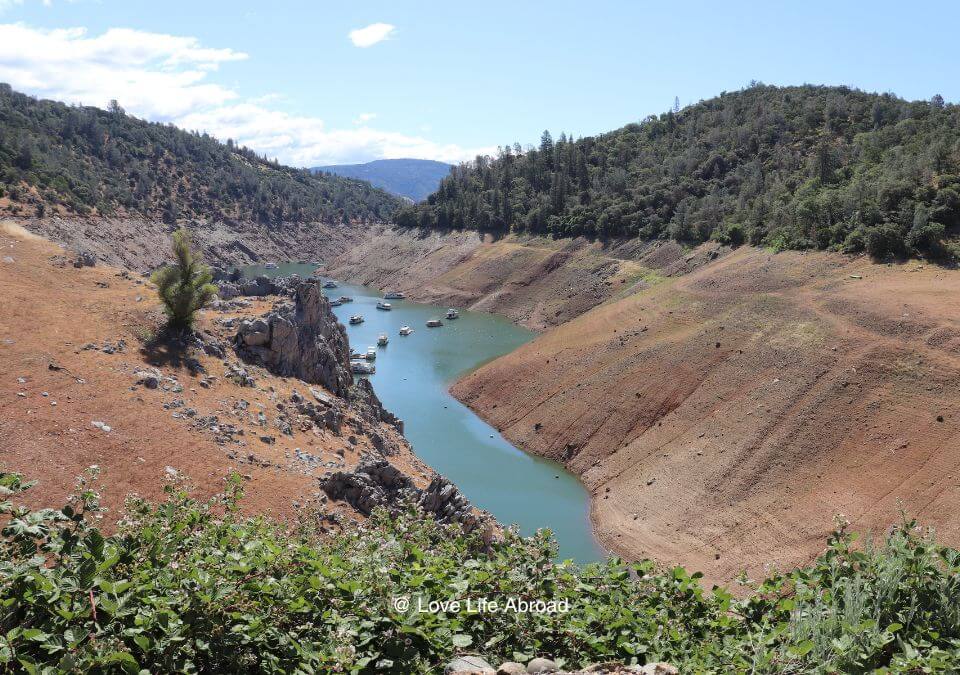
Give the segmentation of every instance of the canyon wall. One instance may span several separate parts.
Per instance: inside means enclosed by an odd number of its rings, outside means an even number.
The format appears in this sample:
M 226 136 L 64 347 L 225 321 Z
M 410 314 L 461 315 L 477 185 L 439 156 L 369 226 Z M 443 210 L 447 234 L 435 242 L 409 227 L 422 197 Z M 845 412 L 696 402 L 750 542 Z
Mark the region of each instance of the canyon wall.
M 367 236 L 324 265 L 323 271 L 335 278 L 391 290 L 399 290 L 415 300 L 501 314 L 526 327 L 541 330 L 561 324 L 606 301 L 642 290 L 664 277 L 685 274 L 723 253 L 727 249 L 711 244 L 690 250 L 670 241 L 617 240 L 606 243 L 583 238 L 567 239 L 514 235 L 498 238 L 465 231 L 443 232 L 373 226 Z

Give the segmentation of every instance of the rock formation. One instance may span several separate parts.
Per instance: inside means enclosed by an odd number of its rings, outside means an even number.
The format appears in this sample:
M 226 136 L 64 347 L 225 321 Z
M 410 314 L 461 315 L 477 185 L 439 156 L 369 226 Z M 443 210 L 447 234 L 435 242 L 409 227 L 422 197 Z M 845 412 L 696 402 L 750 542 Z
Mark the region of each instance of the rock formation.
M 441 522 L 448 523 L 461 523 L 468 532 L 489 519 L 485 515 L 475 512 L 469 501 L 449 480 L 438 474 L 434 476 L 428 487 L 421 489 L 414 484 L 412 479 L 382 457 L 366 456 L 353 471 L 339 471 L 320 480 L 321 489 L 332 499 L 345 501 L 361 513 L 368 515 L 378 507 L 394 509 L 405 503 L 412 503 Z
M 242 322 L 235 337 L 234 345 L 239 357 L 257 363 L 278 375 L 296 377 L 309 383 L 319 384 L 340 397 L 346 397 L 353 381 L 349 363 L 349 345 L 345 329 L 333 315 L 328 299 L 322 295 L 320 281 L 295 279 L 289 282 L 293 301 L 282 301 L 276 304 L 271 312 L 260 318 Z

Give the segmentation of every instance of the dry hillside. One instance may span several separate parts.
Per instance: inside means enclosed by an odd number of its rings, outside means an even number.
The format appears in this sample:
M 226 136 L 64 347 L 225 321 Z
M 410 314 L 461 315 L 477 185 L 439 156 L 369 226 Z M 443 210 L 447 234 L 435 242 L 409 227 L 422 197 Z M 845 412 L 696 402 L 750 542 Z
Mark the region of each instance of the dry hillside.
M 354 518 L 352 507 L 326 501 L 316 479 L 329 471 L 350 470 L 365 453 L 377 454 L 370 429 L 398 450 L 389 460 L 423 484 L 432 473 L 411 452 L 408 445 L 386 423 L 373 427 L 348 409 L 341 434 L 314 424 L 298 412 L 291 396 L 295 390 L 311 401 L 310 386 L 296 379 L 277 377 L 258 367 L 240 363 L 229 344 L 235 329 L 229 328 L 230 319 L 261 314 L 270 307 L 272 298 L 201 313 L 198 329 L 227 348 L 222 359 L 195 349 L 182 353 L 144 341 L 162 320 L 154 292 L 141 278 L 108 266 L 73 268 L 73 254 L 8 222 L 0 223 L 0 439 L 0 467 L 40 481 L 30 495 L 35 505 L 59 504 L 86 467 L 96 464 L 103 470 L 106 503 L 116 515 L 127 493 L 159 499 L 165 477 L 173 470 L 187 477 L 200 496 L 219 492 L 227 475 L 234 470 L 245 477 L 248 509 L 290 518 L 300 507 L 325 502 L 324 510 Z M 155 369 L 162 378 L 151 387 L 137 373 Z M 256 383 L 242 387 L 235 368 L 246 370 Z M 192 358 L 207 372 L 189 368 Z
M 606 300 L 646 288 L 664 276 L 683 274 L 716 257 L 723 249 L 711 244 L 690 252 L 674 242 L 646 242 L 633 239 L 606 244 L 582 238 L 564 239 L 518 235 L 496 239 L 473 232 L 444 232 L 371 226 L 367 237 L 354 243 L 341 256 L 330 259 L 324 270 L 333 277 L 391 290 L 402 290 L 412 299 L 502 314 L 529 328 L 540 330 L 564 323 Z
M 960 518 L 955 507 L 960 494 L 960 273 L 923 264 L 875 265 L 866 259 L 830 254 L 780 253 L 744 247 L 679 278 L 664 278 L 648 288 L 597 307 L 459 381 L 452 391 L 523 449 L 564 461 L 592 491 L 592 516 L 602 543 L 630 558 L 651 557 L 703 570 L 710 580 L 729 580 L 743 568 L 756 575 L 767 563 L 784 567 L 804 561 L 820 550 L 836 514 L 844 514 L 858 530 L 881 529 L 897 518 L 898 507 L 939 529 L 946 542 L 960 542 Z

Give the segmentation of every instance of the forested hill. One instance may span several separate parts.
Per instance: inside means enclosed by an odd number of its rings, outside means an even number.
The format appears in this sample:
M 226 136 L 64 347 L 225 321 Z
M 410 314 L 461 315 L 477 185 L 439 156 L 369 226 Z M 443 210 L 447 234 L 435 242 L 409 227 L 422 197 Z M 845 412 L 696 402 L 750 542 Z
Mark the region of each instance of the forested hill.
M 315 167 L 314 171 L 320 171 L 368 181 L 375 186 L 397 195 L 409 198 L 415 202 L 421 201 L 436 190 L 442 178 L 449 174 L 451 165 L 438 161 L 415 159 L 383 159 L 360 164 Z
M 876 95 L 842 87 L 809 86 L 780 88 L 758 84 L 595 137 L 554 139 L 545 131 L 538 149 L 504 148 L 497 158 L 482 158 L 454 169 L 425 203 L 401 209 L 395 218 L 400 225 L 543 233 L 551 235 L 668 237 L 695 243 L 711 238 L 734 243 L 745 241 L 782 248 L 834 248 L 852 251 L 867 249 L 879 256 L 933 249 L 947 254 L 942 240 L 960 226 L 960 106 L 945 104 L 941 97 L 911 103 L 888 94 Z
M 13 91 L 8 85 L 0 84 L 0 214 L 39 216 L 55 213 L 85 215 L 137 215 L 173 221 L 180 219 L 256 221 L 261 223 L 302 222 L 387 221 L 402 200 L 360 181 L 281 166 L 229 141 L 224 144 L 205 134 L 190 133 L 165 124 L 150 123 L 125 114 L 118 105 L 105 110 L 36 99 Z

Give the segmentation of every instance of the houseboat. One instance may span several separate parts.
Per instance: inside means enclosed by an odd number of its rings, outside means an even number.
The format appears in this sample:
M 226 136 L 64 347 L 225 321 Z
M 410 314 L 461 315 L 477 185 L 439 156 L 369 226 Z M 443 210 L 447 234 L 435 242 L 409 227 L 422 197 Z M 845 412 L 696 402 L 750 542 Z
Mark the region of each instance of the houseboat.
M 353 361 L 351 364 L 351 369 L 353 373 L 358 374 L 370 375 L 375 373 L 375 366 L 374 364 L 361 361 Z
M 384 347 L 388 345 L 389 339 L 388 335 L 385 333 L 381 333 L 378 337 L 377 342 L 378 346 Z
M 353 302 L 353 298 L 350 296 L 341 296 L 337 299 L 341 304 Z
M 426 324 L 427 327 L 440 327 L 444 325 L 441 320 L 437 318 L 432 318 L 427 321 Z
M 413 330 L 410 326 L 406 325 L 405 325 L 400 328 L 399 333 L 402 336 L 409 336 L 413 331 Z
M 336 282 L 332 280 L 328 280 L 323 284 L 323 288 L 330 289 L 337 288 L 338 286 Z
M 376 359 L 377 355 L 377 351 L 375 347 L 371 346 L 367 349 L 365 356 L 366 361 L 372 361 Z
M 390 303 L 383 301 L 378 301 L 375 307 L 379 310 L 389 311 L 392 310 L 392 306 Z
M 364 317 L 358 313 L 357 315 L 352 315 L 349 319 L 349 324 L 354 325 L 360 324 L 364 322 Z
M 384 298 L 389 300 L 392 299 L 405 299 L 405 293 L 398 291 L 391 291 L 385 293 Z
M 445 317 L 449 320 L 454 320 L 459 318 L 458 310 L 451 308 L 447 310 Z

